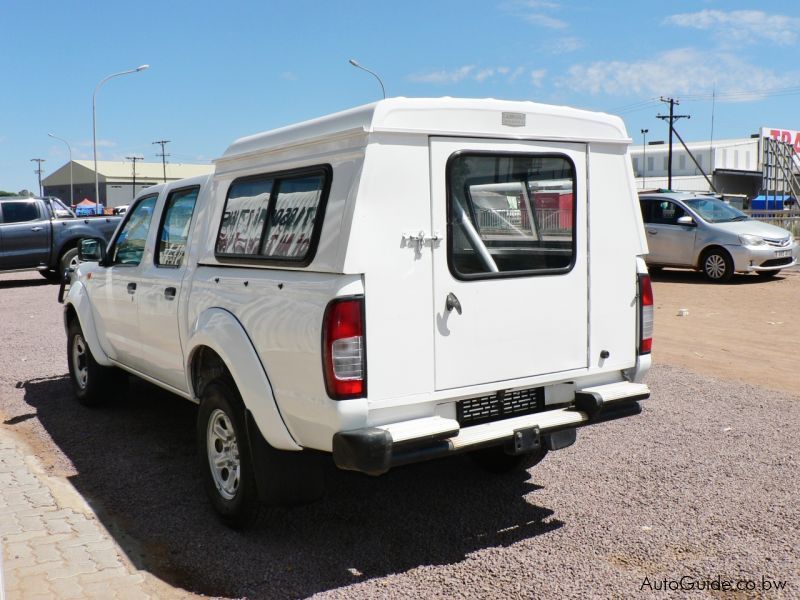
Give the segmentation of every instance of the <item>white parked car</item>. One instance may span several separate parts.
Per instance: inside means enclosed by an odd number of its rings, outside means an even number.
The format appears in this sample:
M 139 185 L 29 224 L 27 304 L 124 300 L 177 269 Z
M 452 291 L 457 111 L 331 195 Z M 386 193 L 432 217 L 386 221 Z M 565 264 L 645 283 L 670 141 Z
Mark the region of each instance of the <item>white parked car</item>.
M 728 282 L 735 272 L 756 273 L 764 277 L 773 277 L 782 270 L 796 264 L 800 247 L 789 231 L 754 219 L 716 197 L 688 192 L 640 193 L 641 206 L 650 251 L 646 259 L 650 267 L 686 267 L 701 270 L 712 282 Z
M 376 475 L 399 465 L 465 452 L 495 472 L 536 463 L 548 452 L 571 445 L 578 427 L 640 413 L 639 402 L 650 394 L 642 379 L 650 364 L 653 299 L 644 259 L 647 249 L 627 148 L 630 142 L 620 119 L 607 115 L 532 103 L 489 100 L 397 98 L 235 141 L 216 163 L 214 174 L 148 188 L 136 199 L 107 249 L 90 239 L 81 246 L 82 263 L 74 274 L 65 305 L 70 374 L 77 397 L 88 404 L 105 401 L 112 368 L 121 368 L 199 404 L 197 433 L 207 491 L 217 511 L 229 525 L 245 525 L 264 503 L 308 500 L 322 491 L 314 457 L 326 452 L 338 467 Z

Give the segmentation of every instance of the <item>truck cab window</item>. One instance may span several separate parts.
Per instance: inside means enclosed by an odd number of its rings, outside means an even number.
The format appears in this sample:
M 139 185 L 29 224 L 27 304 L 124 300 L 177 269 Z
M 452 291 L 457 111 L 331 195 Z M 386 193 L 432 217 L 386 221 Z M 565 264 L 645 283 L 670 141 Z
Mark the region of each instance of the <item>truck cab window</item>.
M 154 207 L 157 199 L 157 195 L 146 197 L 139 201 L 130 213 L 115 242 L 112 250 L 110 264 L 115 265 L 121 264 L 135 266 L 140 264 L 142 257 L 153 214 Z
M 158 252 L 156 256 L 156 264 L 160 266 L 168 266 L 177 267 L 181 265 L 185 254 L 187 239 L 196 201 L 199 191 L 199 186 L 189 189 L 177 190 L 171 193 L 167 200 L 158 238 Z
M 23 222 L 34 221 L 39 219 L 39 212 L 35 203 L 24 201 L 22 202 L 3 202 L 2 209 L 3 223 L 7 224 Z

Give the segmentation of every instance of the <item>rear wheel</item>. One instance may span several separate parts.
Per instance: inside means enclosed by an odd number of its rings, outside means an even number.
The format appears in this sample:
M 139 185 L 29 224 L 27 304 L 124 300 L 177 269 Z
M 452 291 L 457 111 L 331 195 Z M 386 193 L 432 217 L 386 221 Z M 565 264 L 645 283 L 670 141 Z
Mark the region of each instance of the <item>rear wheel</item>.
M 469 454 L 470 458 L 483 469 L 492 473 L 501 474 L 509 472 L 513 470 L 530 468 L 542 461 L 548 452 L 547 448 L 543 446 L 531 453 L 516 455 L 507 454 L 502 446 L 495 446 L 474 451 Z
M 93 406 L 105 402 L 110 394 L 110 384 L 113 380 L 115 373 L 114 369 L 101 366 L 96 362 L 86 341 L 77 319 L 73 319 L 68 328 L 67 348 L 69 373 L 74 393 L 79 402 L 88 406 Z
M 202 393 L 197 425 L 197 432 L 200 460 L 205 489 L 214 508 L 224 522 L 234 528 L 246 527 L 256 520 L 260 511 L 260 505 L 245 421 L 244 407 L 238 392 L 226 381 L 217 378 L 206 385 Z
M 711 281 L 721 283 L 730 281 L 734 272 L 733 262 L 729 254 L 724 250 L 718 248 L 714 248 L 706 252 L 703 256 L 701 267 L 704 274 Z

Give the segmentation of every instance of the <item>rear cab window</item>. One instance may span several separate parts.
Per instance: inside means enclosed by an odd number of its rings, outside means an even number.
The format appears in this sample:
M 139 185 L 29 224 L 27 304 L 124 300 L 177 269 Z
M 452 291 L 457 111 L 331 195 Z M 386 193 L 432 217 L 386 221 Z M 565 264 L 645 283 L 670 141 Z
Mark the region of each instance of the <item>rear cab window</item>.
M 2 214 L 2 223 L 9 224 L 33 221 L 39 220 L 40 216 L 38 207 L 36 202 L 30 201 L 10 201 L 0 203 Z
M 313 259 L 318 241 L 331 180 L 331 170 L 328 165 L 294 171 L 261 175 L 234 180 L 229 188 L 215 245 L 215 254 L 220 261 L 255 261 L 296 266 L 307 266 Z
M 576 260 L 576 192 L 575 169 L 570 159 L 562 155 L 539 155 L 465 152 L 452 155 L 447 164 L 448 208 L 448 261 L 451 272 L 458 279 L 470 279 L 562 273 L 570 271 Z

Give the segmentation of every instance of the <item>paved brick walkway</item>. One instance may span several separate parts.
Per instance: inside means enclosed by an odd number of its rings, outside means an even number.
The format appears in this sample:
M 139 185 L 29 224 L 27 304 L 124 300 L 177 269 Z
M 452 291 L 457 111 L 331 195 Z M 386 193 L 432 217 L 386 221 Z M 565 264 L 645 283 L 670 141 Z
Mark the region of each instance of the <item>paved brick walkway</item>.
M 0 600 L 70 598 L 137 599 L 162 596 L 151 581 L 131 564 L 79 494 L 64 480 L 46 475 L 39 467 L 35 458 L 24 453 L 24 447 L 0 424 L 0 545 L 2 549 L 2 567 L 0 585 Z

